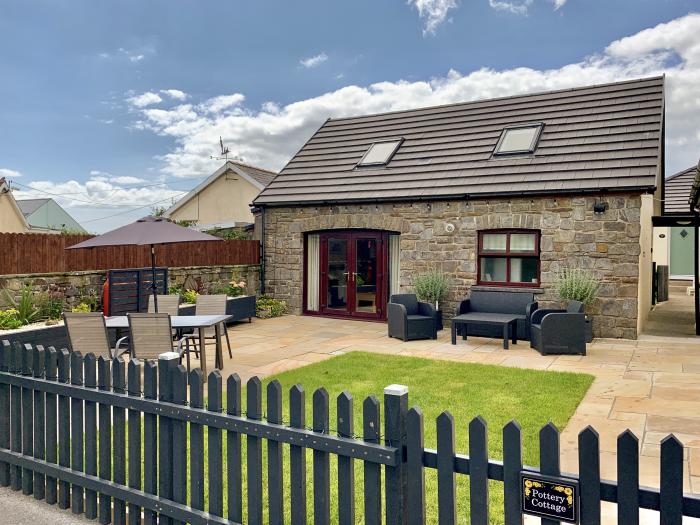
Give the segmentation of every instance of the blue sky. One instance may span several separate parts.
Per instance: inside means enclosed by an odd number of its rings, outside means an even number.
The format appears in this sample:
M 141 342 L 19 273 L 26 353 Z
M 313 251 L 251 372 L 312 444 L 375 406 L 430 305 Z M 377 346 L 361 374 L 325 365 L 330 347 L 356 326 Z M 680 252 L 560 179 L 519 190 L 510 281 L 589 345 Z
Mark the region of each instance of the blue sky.
M 208 156 L 216 153 L 219 135 L 242 160 L 278 170 L 327 117 L 389 110 L 610 81 L 668 73 L 668 169 L 673 172 L 694 163 L 700 153 L 700 103 L 696 94 L 700 75 L 700 14 L 699 0 L 469 0 L 239 1 L 62 1 L 0 0 L 0 171 L 13 181 L 19 197 L 52 195 L 91 231 L 103 231 L 143 215 L 155 201 L 166 205 L 218 167 Z

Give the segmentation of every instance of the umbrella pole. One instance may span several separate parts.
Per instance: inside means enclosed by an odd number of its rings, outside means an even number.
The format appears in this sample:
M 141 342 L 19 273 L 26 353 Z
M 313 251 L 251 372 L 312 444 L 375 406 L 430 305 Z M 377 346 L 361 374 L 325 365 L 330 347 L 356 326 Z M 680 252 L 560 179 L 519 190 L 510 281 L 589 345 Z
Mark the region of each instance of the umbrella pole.
M 154 309 L 155 313 L 158 313 L 157 291 L 156 278 L 156 266 L 154 245 L 152 243 L 150 246 L 151 253 L 152 273 L 152 283 L 151 285 L 154 302 Z

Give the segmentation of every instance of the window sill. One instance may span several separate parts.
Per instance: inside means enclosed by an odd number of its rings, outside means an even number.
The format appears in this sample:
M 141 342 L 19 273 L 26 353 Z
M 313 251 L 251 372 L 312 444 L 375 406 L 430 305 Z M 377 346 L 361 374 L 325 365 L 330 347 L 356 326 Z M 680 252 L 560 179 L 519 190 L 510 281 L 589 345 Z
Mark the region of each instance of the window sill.
M 531 293 L 540 294 L 544 293 L 544 289 L 540 287 L 503 286 L 491 285 L 473 285 L 470 290 L 483 291 L 505 291 L 514 292 Z

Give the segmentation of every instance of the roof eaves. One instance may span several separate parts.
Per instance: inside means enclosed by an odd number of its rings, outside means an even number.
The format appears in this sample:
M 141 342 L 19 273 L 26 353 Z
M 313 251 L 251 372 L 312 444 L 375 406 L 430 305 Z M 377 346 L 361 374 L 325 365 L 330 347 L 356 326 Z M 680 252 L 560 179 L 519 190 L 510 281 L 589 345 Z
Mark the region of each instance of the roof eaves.
M 321 205 L 337 205 L 371 203 L 388 203 L 421 201 L 472 200 L 506 197 L 529 197 L 557 195 L 567 195 L 614 194 L 634 192 L 649 193 L 655 191 L 655 185 L 622 186 L 611 188 L 579 188 L 563 189 L 559 188 L 547 189 L 540 189 L 528 191 L 496 192 L 442 194 L 423 196 L 407 196 L 347 199 L 323 199 L 303 201 L 256 202 L 255 207 L 301 207 Z

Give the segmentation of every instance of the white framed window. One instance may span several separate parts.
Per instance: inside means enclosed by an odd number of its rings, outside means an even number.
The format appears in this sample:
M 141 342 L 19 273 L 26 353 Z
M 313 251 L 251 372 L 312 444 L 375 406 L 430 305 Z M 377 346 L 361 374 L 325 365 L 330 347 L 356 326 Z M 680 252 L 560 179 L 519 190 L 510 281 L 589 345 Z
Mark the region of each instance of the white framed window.
M 543 123 L 537 123 L 535 124 L 529 124 L 514 126 L 507 126 L 502 132 L 493 154 L 495 156 L 533 153 L 537 147 L 538 142 L 542 131 Z
M 403 141 L 403 138 L 389 140 L 376 142 L 371 145 L 357 165 L 358 167 L 377 166 L 384 166 L 389 162 Z

